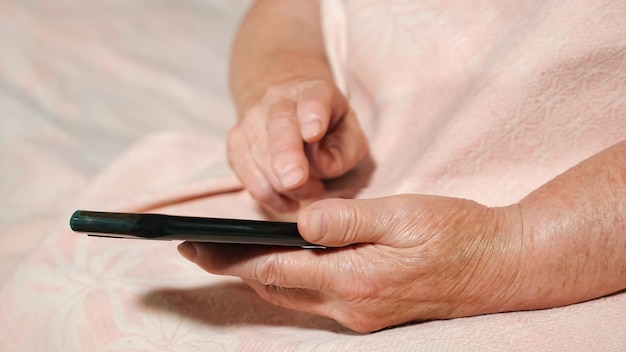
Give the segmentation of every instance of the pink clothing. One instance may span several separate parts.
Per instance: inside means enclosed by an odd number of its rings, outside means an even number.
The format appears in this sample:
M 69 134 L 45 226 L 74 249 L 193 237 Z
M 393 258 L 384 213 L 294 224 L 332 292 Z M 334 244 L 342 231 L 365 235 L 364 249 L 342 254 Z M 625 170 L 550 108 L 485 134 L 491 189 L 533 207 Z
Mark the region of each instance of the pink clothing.
M 327 42 L 334 67 L 370 137 L 375 161 L 383 172 L 375 173 L 370 187 L 361 195 L 366 197 L 400 193 L 432 193 L 469 198 L 490 205 L 506 205 L 517 201 L 553 177 L 586 158 L 626 137 L 626 3 L 619 1 L 478 1 L 464 2 L 442 1 L 411 1 L 345 0 L 342 5 L 335 1 L 326 1 L 327 18 Z M 343 21 L 344 33 L 336 36 L 338 21 Z

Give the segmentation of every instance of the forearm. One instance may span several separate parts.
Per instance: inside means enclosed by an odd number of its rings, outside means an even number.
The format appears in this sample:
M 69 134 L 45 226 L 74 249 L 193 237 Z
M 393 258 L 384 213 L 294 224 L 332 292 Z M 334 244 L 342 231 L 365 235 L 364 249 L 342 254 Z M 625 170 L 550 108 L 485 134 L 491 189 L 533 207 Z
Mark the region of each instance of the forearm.
M 560 306 L 600 297 L 626 288 L 626 141 L 622 141 L 584 161 L 532 193 L 520 202 L 525 246 L 528 256 L 519 264 L 523 277 L 520 295 L 524 301 L 517 304 L 517 309 L 533 309 Z
M 332 79 L 332 75 L 326 59 L 320 23 L 318 0 L 258 0 L 252 6 L 240 25 L 232 50 L 230 68 L 230 79 L 231 93 L 241 116 L 244 111 L 261 98 L 267 88 L 280 83 L 284 80 L 299 76 L 305 79 Z

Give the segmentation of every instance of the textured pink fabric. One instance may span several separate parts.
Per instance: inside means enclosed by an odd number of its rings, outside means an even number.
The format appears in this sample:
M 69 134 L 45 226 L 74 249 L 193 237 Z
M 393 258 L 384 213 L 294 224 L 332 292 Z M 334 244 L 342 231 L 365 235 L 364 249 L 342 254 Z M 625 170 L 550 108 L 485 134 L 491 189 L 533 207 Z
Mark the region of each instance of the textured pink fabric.
M 224 135 L 233 118 L 223 81 L 227 44 L 222 33 L 231 33 L 247 2 L 182 1 L 169 6 L 152 2 L 96 1 L 84 4 L 61 0 L 53 7 L 10 1 L 0 4 L 0 34 L 10 49 L 0 52 L 2 207 L 0 314 L 0 346 L 6 351 L 163 350 L 321 350 L 325 351 L 542 350 L 626 350 L 626 293 L 556 309 L 500 314 L 409 325 L 366 335 L 353 334 L 331 320 L 279 308 L 264 302 L 236 279 L 208 275 L 176 254 L 176 243 L 87 238 L 70 232 L 66 223 L 73 208 L 139 211 L 258 219 L 264 217 L 229 169 L 224 154 Z M 375 167 L 359 198 L 415 191 L 465 197 L 490 205 L 509 204 L 586 157 L 626 137 L 626 4 L 622 1 L 478 1 L 462 2 L 440 1 L 325 0 L 323 14 L 327 43 L 334 70 L 370 137 Z M 83 189 L 79 200 L 71 194 Z

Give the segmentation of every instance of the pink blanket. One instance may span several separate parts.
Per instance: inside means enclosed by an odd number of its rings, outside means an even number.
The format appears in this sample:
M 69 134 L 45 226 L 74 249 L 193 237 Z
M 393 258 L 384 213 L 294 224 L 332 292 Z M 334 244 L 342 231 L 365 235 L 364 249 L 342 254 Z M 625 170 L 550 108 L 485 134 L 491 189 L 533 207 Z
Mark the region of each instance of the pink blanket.
M 174 3 L 109 1 L 78 2 L 61 0 L 52 5 L 10 1 L 0 4 L 0 102 L 1 222 L 0 249 L 0 346 L 7 351 L 55 350 L 70 351 L 97 350 L 322 350 L 326 351 L 507 350 L 626 350 L 626 293 L 621 293 L 584 303 L 548 310 L 509 313 L 414 324 L 365 335 L 352 333 L 331 320 L 271 306 L 236 279 L 209 275 L 177 255 L 176 243 L 89 238 L 71 233 L 66 223 L 73 209 L 144 211 L 189 215 L 262 219 L 263 215 L 230 171 L 225 158 L 225 132 L 235 119 L 226 90 L 225 71 L 229 40 L 247 1 L 179 1 Z M 512 203 L 557 174 L 626 136 L 626 4 L 622 1 L 452 1 L 323 1 L 324 28 L 330 57 L 336 76 L 369 133 L 375 168 L 366 174 L 358 198 L 410 192 L 431 193 L 469 198 L 492 206 Z

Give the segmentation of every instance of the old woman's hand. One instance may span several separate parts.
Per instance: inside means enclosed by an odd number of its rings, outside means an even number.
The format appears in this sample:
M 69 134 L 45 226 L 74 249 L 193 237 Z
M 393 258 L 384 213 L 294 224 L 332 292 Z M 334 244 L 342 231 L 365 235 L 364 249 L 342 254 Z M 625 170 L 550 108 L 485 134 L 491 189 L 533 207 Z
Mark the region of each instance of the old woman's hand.
M 520 214 L 516 206 L 501 208 L 489 208 L 468 200 L 436 196 L 400 195 L 390 197 L 366 200 L 325 199 L 314 203 L 303 210 L 298 219 L 298 227 L 304 239 L 330 248 L 323 250 L 310 250 L 269 247 L 197 243 L 183 243 L 179 249 L 185 257 L 211 273 L 241 277 L 264 299 L 276 305 L 329 317 L 356 331 L 367 332 L 410 321 L 467 316 L 509 310 L 518 285 L 522 282 L 520 275 L 521 262 L 524 255 Z

